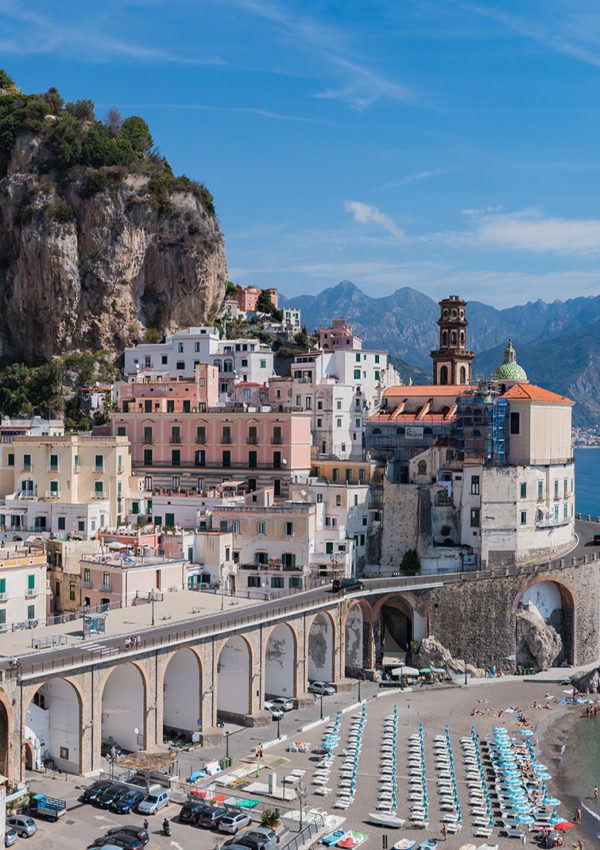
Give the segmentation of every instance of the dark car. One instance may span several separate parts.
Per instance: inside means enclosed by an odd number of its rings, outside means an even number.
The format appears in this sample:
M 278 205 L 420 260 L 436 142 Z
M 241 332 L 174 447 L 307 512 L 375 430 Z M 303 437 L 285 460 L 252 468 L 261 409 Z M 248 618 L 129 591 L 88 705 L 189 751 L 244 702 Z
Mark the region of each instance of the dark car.
M 104 836 L 95 840 L 91 846 L 97 847 L 101 847 L 108 844 L 124 848 L 124 850 L 143 850 L 144 844 L 140 839 L 125 833 L 118 832 L 109 836 L 111 837 Z
M 127 790 L 127 792 L 123 795 L 114 800 L 110 807 L 111 811 L 120 814 L 126 814 L 131 812 L 145 797 L 145 793 L 142 791 Z
M 355 578 L 344 578 L 340 579 L 334 579 L 332 585 L 332 592 L 338 592 L 348 590 L 359 590 L 364 588 L 364 583 Z
M 84 790 L 80 797 L 80 801 L 88 803 L 93 801 L 114 784 L 110 781 L 102 780 L 98 780 Z
M 197 802 L 187 802 L 182 808 L 179 814 L 178 818 L 181 823 L 196 823 L 199 817 L 204 811 L 206 809 L 212 808 L 203 803 Z
M 593 545 L 600 545 L 600 533 L 595 533 L 593 537 Z
M 108 808 L 115 802 L 128 793 L 128 787 L 118 784 L 113 784 L 98 796 L 93 802 L 95 806 L 102 808 Z
M 133 825 L 126 825 L 124 826 L 114 827 L 107 831 L 105 838 L 111 838 L 114 836 L 129 836 L 141 842 L 141 844 L 145 846 L 149 841 L 149 836 L 147 831 L 140 827 Z
M 209 829 L 216 828 L 219 822 L 224 816 L 229 815 L 229 810 L 224 807 L 211 807 L 207 806 L 205 810 L 198 816 L 196 822 L 199 827 Z
M 233 845 L 240 845 L 246 848 L 246 850 L 272 850 L 276 847 L 277 841 L 276 837 L 269 839 L 265 834 L 259 834 L 251 830 L 240 833 L 223 845 L 233 850 Z

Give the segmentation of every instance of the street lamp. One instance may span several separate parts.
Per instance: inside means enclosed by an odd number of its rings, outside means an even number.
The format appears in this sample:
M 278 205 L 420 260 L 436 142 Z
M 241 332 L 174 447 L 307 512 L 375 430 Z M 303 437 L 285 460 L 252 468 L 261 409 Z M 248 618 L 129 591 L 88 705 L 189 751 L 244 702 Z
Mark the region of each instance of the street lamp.
M 280 718 L 277 718 L 277 737 L 279 740 L 280 736 Z
M 358 682 L 358 702 L 361 702 L 361 681 L 359 677 Z
M 320 698 L 320 719 L 323 719 L 323 696 L 321 693 Z
M 229 730 L 225 730 L 226 744 L 226 756 L 228 759 L 229 755 Z

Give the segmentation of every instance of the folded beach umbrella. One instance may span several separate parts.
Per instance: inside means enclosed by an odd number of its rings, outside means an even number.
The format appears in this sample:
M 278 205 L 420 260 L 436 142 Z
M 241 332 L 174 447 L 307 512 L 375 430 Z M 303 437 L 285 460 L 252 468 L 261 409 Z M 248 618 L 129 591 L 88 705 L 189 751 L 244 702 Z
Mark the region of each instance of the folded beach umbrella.
M 553 825 L 555 830 L 567 830 L 573 827 L 574 827 L 575 824 L 571 822 L 567 821 L 561 821 Z

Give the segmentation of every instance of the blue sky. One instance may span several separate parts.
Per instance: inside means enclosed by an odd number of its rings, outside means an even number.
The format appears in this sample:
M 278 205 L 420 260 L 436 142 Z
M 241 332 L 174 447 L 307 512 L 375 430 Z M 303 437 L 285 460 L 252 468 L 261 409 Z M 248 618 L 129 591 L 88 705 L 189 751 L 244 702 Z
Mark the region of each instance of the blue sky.
M 226 244 L 231 279 L 279 288 L 288 295 L 312 293 L 348 278 L 372 295 L 383 295 L 408 284 L 436 298 L 454 292 L 502 307 L 539 298 L 547 300 L 600 293 L 600 161 L 598 154 L 600 131 L 600 3 L 596 0 L 519 0 L 468 2 L 445 0 L 284 0 L 106 0 L 98 2 L 0 0 L 0 62 L 24 91 L 41 91 L 55 84 L 67 100 L 92 97 L 101 117 L 110 106 L 147 118 L 156 143 L 176 171 L 204 181 L 213 192 Z

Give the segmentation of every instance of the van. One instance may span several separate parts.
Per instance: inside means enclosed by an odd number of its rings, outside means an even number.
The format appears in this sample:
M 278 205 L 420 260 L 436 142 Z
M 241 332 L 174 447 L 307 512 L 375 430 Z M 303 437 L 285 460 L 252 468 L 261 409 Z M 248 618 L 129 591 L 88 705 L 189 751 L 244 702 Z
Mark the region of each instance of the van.
M 169 804 L 170 800 L 170 795 L 168 791 L 160 789 L 152 792 L 146 795 L 142 801 L 137 805 L 137 812 L 141 814 L 154 814 Z
M 364 588 L 363 582 L 355 578 L 344 578 L 340 579 L 334 579 L 332 585 L 332 592 L 338 592 L 348 590 L 359 590 Z

